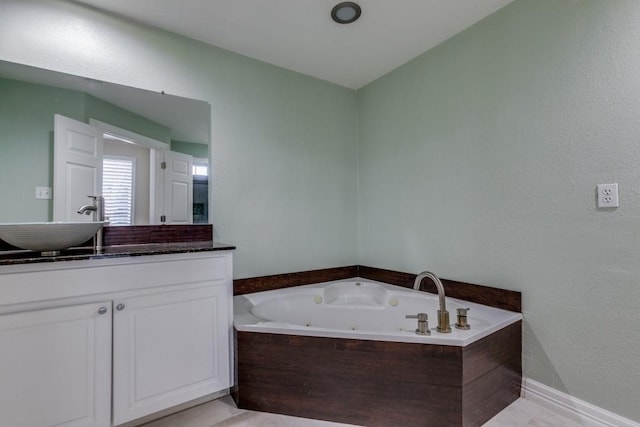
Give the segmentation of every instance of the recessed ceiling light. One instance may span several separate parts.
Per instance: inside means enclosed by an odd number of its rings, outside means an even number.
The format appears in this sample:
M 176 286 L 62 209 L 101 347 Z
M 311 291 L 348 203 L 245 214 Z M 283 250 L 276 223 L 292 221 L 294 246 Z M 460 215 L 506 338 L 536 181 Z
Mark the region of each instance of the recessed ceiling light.
M 361 13 L 361 8 L 357 3 L 353 2 L 342 2 L 333 7 L 331 12 L 331 16 L 334 21 L 341 24 L 347 24 L 351 23 L 355 21 L 360 17 Z

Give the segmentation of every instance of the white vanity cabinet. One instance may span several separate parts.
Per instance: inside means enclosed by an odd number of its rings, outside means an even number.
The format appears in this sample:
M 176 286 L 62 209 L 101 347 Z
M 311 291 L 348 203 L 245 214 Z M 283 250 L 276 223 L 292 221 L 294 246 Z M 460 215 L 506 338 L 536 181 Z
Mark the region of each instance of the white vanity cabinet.
M 46 426 L 106 426 L 119 425 L 215 393 L 226 391 L 231 385 L 231 365 L 230 342 L 232 291 L 232 253 L 228 251 L 203 252 L 31 264 L 0 267 L 0 425 L 21 427 Z
M 120 424 L 202 396 L 229 387 L 228 328 L 226 295 L 220 287 L 205 287 L 188 290 L 178 290 L 139 297 L 114 300 L 115 313 L 113 327 L 114 347 L 113 409 L 114 424 Z
M 85 426 L 110 427 L 111 357 L 111 303 L 104 302 L 0 315 L 0 425 L 16 427 L 55 426 Z

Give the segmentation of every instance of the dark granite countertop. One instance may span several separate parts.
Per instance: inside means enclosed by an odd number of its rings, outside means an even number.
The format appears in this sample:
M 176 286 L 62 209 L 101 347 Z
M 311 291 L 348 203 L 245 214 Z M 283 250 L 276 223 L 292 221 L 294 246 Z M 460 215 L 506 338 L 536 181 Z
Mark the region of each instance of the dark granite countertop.
M 14 250 L 0 251 L 0 266 L 37 263 L 69 261 L 99 259 L 138 256 L 172 254 L 211 251 L 233 250 L 236 246 L 210 241 L 201 241 L 199 242 L 157 243 L 128 245 L 106 246 L 99 254 L 92 247 L 73 248 L 61 251 L 60 255 L 52 256 L 46 256 L 38 252 L 23 250 Z

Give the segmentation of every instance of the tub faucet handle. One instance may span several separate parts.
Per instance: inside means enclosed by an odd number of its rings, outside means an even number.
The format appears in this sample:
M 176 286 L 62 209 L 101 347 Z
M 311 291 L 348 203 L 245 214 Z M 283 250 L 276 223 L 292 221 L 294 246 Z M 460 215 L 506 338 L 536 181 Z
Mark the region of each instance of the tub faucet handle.
M 468 324 L 467 313 L 470 309 L 471 308 L 457 308 L 457 322 L 454 326 L 458 329 L 466 330 L 470 329 L 470 325 Z
M 405 317 L 408 319 L 417 319 L 420 321 L 427 321 L 428 317 L 429 316 L 425 313 L 417 313 L 419 314 L 411 315 L 406 315 Z
M 418 326 L 416 330 L 415 329 L 416 334 L 421 335 L 430 335 L 430 332 L 428 324 L 428 315 L 425 313 L 419 313 L 415 315 L 406 315 L 405 317 L 408 319 L 418 319 Z

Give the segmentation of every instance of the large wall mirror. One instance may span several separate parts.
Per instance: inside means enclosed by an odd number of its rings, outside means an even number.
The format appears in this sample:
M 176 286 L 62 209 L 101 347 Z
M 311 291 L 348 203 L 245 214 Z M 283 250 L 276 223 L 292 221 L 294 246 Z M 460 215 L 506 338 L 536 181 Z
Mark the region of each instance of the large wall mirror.
M 209 223 L 209 183 L 210 105 L 206 102 L 133 88 L 8 62 L 0 61 L 0 201 L 0 222 L 21 222 L 63 220 L 88 220 L 75 212 L 75 205 L 90 204 L 89 193 L 101 193 L 105 198 L 110 225 L 139 225 L 167 223 Z M 60 176 L 66 174 L 58 165 L 61 157 L 55 144 L 82 147 L 85 142 L 72 135 L 65 141 L 61 137 L 60 126 L 72 128 L 76 126 L 98 129 L 101 150 L 96 151 L 100 164 L 98 189 L 92 189 L 82 175 L 68 174 L 67 187 L 62 189 Z M 181 159 L 177 164 L 182 172 L 188 172 L 189 192 L 180 190 L 171 198 L 171 182 L 168 178 L 173 158 Z M 60 217 L 60 199 L 66 191 L 69 195 L 70 217 Z M 188 218 L 171 214 L 171 210 L 189 212 Z

